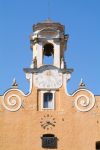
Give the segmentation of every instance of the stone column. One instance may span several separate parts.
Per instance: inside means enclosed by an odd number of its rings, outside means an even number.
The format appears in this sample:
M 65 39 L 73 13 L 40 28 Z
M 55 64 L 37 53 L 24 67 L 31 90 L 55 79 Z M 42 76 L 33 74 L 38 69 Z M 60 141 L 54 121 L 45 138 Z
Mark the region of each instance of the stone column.
M 60 67 L 60 45 L 58 44 L 54 44 L 54 66 L 58 67 L 59 69 Z
M 43 65 L 43 51 L 42 44 L 40 42 L 37 47 L 37 67 L 39 67 Z

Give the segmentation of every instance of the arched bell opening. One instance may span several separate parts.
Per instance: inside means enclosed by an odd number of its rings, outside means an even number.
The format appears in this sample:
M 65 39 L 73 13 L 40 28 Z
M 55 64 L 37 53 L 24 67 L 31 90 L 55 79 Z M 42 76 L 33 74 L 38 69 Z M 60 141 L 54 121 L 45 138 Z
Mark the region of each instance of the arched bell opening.
M 54 63 L 54 48 L 53 44 L 49 43 L 46 43 L 43 47 L 43 64 L 49 65 L 53 65 Z

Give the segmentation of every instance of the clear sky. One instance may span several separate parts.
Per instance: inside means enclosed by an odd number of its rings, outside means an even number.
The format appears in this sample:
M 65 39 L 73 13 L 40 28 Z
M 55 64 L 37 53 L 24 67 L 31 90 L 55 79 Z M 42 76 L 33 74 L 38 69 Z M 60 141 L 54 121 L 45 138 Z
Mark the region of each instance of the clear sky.
M 3 94 L 5 90 L 9 89 L 11 86 L 13 78 L 15 77 L 19 85 L 19 88 L 25 92 L 28 92 L 29 85 L 25 77 L 23 70 L 23 68 L 30 66 L 32 58 L 32 52 L 30 49 L 30 45 L 29 36 L 32 32 L 32 25 L 38 22 L 43 21 L 48 18 L 48 12 L 50 18 L 55 21 L 59 22 L 65 25 L 66 29 L 65 28 L 66 34 L 69 34 L 69 38 L 68 47 L 66 54 L 66 60 L 68 68 L 74 68 L 74 71 L 72 75 L 71 79 L 68 84 L 68 89 L 69 93 L 75 92 L 82 77 L 88 89 L 92 91 L 96 95 L 100 95 L 100 0 L 50 0 L 49 13 L 48 10 L 48 0 L 0 0 L 0 94 Z

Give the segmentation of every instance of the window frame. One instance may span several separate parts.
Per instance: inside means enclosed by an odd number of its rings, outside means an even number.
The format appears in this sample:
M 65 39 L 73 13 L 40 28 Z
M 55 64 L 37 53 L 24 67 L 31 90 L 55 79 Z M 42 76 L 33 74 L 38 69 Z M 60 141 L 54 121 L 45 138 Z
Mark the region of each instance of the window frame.
M 41 91 L 41 110 L 54 110 L 55 108 L 55 91 Z M 46 108 L 42 107 L 44 106 L 44 94 L 46 93 L 52 93 L 53 95 L 52 101 L 53 105 L 52 103 L 53 107 L 51 108 Z

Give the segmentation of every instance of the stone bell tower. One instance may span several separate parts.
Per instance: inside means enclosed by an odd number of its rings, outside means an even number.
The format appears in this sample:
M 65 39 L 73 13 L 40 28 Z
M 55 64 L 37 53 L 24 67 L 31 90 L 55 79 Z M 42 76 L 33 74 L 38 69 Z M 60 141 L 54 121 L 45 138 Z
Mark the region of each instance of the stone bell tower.
M 48 19 L 47 20 L 41 23 L 39 23 L 35 25 L 33 25 L 33 32 L 30 37 L 31 48 L 32 50 L 33 56 L 33 60 L 31 66 L 31 68 L 27 68 L 23 70 L 26 72 L 26 76 L 28 80 L 29 78 L 30 84 L 30 90 L 32 87 L 32 85 L 37 87 L 41 89 L 56 89 L 62 86 L 63 84 L 66 88 L 66 82 L 70 77 L 70 75 L 72 71 L 72 69 L 70 69 L 66 68 L 66 64 L 64 58 L 64 52 L 65 52 L 68 39 L 68 34 L 65 35 L 64 26 L 59 23 L 53 22 L 52 20 Z M 48 58 L 51 57 L 52 57 L 52 64 L 49 64 L 48 66 Z M 47 58 L 47 63 L 44 63 L 45 55 Z M 55 80 L 53 76 L 55 76 L 56 79 Z M 44 73 L 44 74 L 42 73 L 43 71 Z M 57 78 L 58 76 L 58 80 Z
M 45 22 L 41 23 L 39 23 L 33 26 L 33 34 L 31 36 L 31 46 L 33 53 L 33 60 L 37 59 L 37 68 L 44 65 L 43 62 L 43 58 L 44 56 L 48 56 L 48 57 L 52 55 L 54 60 L 53 59 L 53 64 L 51 64 L 59 68 L 64 68 L 64 53 L 66 46 L 67 41 L 68 39 L 68 35 L 65 35 L 64 32 L 64 26 L 58 23 L 55 23 L 50 20 L 46 20 Z

